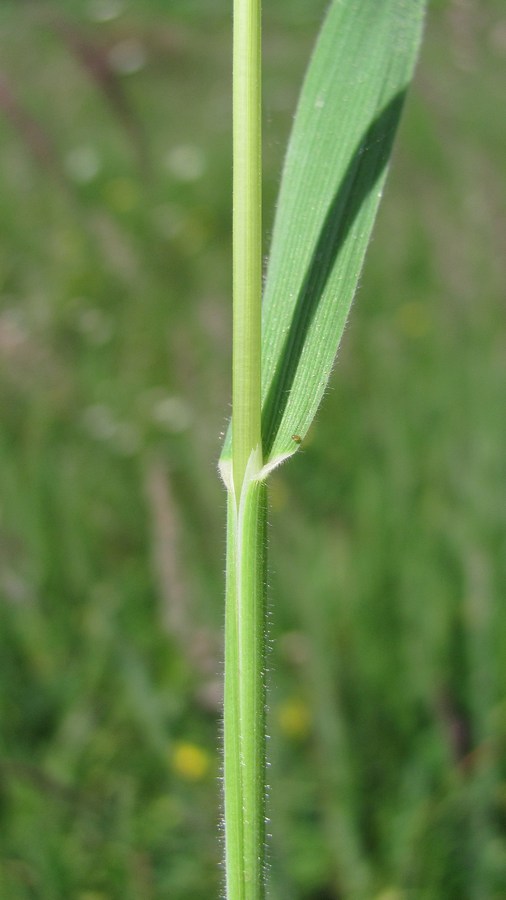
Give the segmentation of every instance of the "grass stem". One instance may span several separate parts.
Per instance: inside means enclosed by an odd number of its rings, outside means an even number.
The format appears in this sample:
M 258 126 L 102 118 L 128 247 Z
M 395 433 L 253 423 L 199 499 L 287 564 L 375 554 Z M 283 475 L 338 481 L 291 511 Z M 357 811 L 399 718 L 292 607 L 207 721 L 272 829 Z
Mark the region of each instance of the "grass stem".
M 234 6 L 233 143 L 234 176 L 233 183 L 233 368 L 232 463 L 228 470 L 228 510 L 224 730 L 224 767 L 227 900 L 260 900 L 264 895 L 265 737 L 264 647 L 265 643 L 265 527 L 266 487 L 257 477 L 262 465 L 261 438 L 261 313 L 262 291 L 262 227 L 261 204 L 262 179 L 261 138 L 261 5 L 259 0 L 235 0 Z
M 262 286 L 262 202 L 261 97 L 261 0 L 234 0 L 233 120 L 233 403 L 232 449 L 235 490 L 238 498 L 250 454 L 259 448 L 261 437 L 261 312 Z

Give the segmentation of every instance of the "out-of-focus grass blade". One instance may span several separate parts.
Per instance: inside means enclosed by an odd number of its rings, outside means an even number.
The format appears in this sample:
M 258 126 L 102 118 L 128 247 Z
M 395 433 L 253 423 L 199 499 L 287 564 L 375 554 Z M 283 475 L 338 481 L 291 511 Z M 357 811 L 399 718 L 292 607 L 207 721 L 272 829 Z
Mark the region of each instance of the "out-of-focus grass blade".
M 60 14 L 51 19 L 53 29 L 61 38 L 103 95 L 125 130 L 133 151 L 136 155 L 140 170 L 143 175 L 148 174 L 149 162 L 145 138 L 141 126 L 124 89 L 121 80 L 113 69 L 103 48 L 87 37 L 83 29 Z
M 55 148 L 51 140 L 41 123 L 27 110 L 18 97 L 13 84 L 5 72 L 0 71 L 0 116 L 5 116 L 24 143 L 25 147 L 33 159 L 60 181 L 64 181 L 64 174 Z
M 270 468 L 294 452 L 311 424 L 328 380 L 356 287 L 384 183 L 389 158 L 407 86 L 411 80 L 421 36 L 425 0 L 333 0 L 306 75 L 285 162 L 276 216 L 263 305 L 262 378 L 263 393 L 262 422 L 264 464 Z M 228 435 L 222 458 L 230 459 L 230 439 Z

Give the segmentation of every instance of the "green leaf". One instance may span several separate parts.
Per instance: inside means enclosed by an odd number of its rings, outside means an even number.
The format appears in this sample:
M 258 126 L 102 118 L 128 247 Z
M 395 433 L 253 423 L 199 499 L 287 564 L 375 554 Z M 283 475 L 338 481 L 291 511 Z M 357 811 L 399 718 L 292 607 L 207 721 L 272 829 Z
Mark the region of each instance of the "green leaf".
M 265 473 L 295 452 L 311 424 L 327 384 L 357 284 L 383 188 L 393 141 L 407 87 L 411 79 L 421 37 L 425 0 L 334 0 L 330 7 L 305 78 L 283 171 L 263 303 L 262 346 L 262 438 Z M 230 433 L 222 452 L 222 463 L 230 459 Z

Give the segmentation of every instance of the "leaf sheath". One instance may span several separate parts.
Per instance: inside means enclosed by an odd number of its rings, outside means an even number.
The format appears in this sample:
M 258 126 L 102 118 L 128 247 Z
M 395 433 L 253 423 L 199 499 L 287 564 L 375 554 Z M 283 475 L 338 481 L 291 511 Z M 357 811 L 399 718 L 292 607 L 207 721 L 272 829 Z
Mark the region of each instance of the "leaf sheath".
M 227 900 L 260 900 L 263 896 L 264 875 L 265 813 L 265 693 L 264 670 L 265 624 L 266 484 L 257 480 L 245 480 L 238 505 L 233 491 L 229 491 L 228 516 L 225 652 L 224 759 Z

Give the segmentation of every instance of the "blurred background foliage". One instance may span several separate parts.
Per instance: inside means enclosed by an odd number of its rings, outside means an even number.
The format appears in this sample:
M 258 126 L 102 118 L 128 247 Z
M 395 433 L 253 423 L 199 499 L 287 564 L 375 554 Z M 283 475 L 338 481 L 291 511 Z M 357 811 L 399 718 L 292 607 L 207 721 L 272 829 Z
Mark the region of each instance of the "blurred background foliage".
M 9 900 L 208 900 L 222 892 L 219 763 L 224 549 L 224 494 L 214 470 L 230 399 L 230 3 L 222 0 L 73 0 L 49 3 L 3 0 L 0 11 L 0 401 L 0 896 Z M 506 49 L 506 15 L 502 0 L 441 0 L 432 4 L 423 56 L 402 126 L 394 166 L 363 280 L 325 406 L 298 457 L 272 479 L 269 692 L 271 856 L 270 895 L 274 900 L 354 900 L 360 881 L 375 900 L 496 900 L 506 897 L 506 659 L 505 348 L 504 259 L 506 127 L 499 87 Z M 301 77 L 326 3 L 279 0 L 265 8 L 265 157 L 266 251 L 283 153 Z

